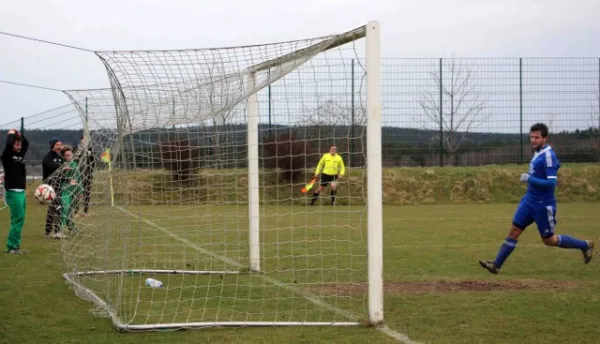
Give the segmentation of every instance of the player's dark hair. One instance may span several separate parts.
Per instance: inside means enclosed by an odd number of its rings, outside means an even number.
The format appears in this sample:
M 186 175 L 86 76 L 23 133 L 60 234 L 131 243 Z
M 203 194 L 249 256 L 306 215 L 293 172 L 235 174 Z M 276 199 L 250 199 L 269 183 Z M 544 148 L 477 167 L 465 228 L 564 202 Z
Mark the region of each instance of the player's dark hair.
M 530 129 L 530 133 L 533 132 L 540 131 L 542 136 L 544 138 L 548 136 L 549 132 L 549 130 L 547 126 L 543 123 L 537 123 L 533 125 L 532 125 Z

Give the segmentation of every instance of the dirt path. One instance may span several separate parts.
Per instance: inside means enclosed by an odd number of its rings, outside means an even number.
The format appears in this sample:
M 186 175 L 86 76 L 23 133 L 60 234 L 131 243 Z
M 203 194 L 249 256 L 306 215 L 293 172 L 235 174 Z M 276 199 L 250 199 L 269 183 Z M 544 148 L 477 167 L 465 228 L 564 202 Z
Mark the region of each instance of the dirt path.
M 501 280 L 497 281 L 485 280 L 452 280 L 430 281 L 390 282 L 384 284 L 384 289 L 386 294 L 393 293 L 419 293 L 442 292 L 479 291 L 497 291 L 520 290 L 534 290 L 549 289 L 556 290 L 571 289 L 586 282 L 521 279 L 519 280 Z M 332 284 L 328 285 L 314 286 L 310 288 L 312 292 L 327 294 L 360 294 L 366 292 L 368 286 L 364 284 Z

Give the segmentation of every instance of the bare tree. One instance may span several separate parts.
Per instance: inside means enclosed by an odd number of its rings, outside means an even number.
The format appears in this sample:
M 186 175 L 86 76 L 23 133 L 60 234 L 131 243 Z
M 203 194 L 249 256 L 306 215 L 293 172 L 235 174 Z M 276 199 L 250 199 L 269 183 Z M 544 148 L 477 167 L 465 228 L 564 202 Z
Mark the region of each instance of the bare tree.
M 596 86 L 596 90 L 591 103 L 591 109 L 590 124 L 591 128 L 595 128 L 600 129 L 600 86 Z
M 315 125 L 348 126 L 353 126 L 357 127 L 366 125 L 366 110 L 361 102 L 354 105 L 353 109 L 351 105 L 343 105 L 332 99 L 328 99 L 324 101 L 317 101 L 317 109 L 305 111 L 309 114 L 302 116 L 302 122 L 306 124 Z M 352 112 L 354 109 L 354 117 L 353 119 Z
M 593 144 L 598 156 L 600 157 L 600 84 L 595 93 L 593 101 L 590 122 L 590 131 L 592 136 L 592 140 Z
M 226 146 L 229 139 L 228 131 L 231 121 L 234 116 L 232 110 L 227 110 L 216 113 L 211 119 L 213 132 L 210 136 L 211 144 L 216 161 L 215 167 L 218 169 L 226 168 L 226 160 L 227 148 Z
M 352 158 L 351 156 L 362 150 L 360 139 L 363 135 L 367 122 L 366 110 L 362 103 L 358 102 L 354 106 L 338 102 L 332 99 L 328 99 L 324 101 L 317 101 L 317 106 L 313 109 L 303 111 L 307 114 L 300 118 L 302 125 L 312 126 L 317 130 L 316 137 L 323 138 L 328 137 L 333 138 L 335 142 L 327 142 L 318 141 L 318 148 L 320 152 L 329 148 L 329 144 L 337 144 L 339 153 L 348 152 L 349 155 L 347 163 L 349 167 L 353 163 L 360 163 L 360 159 L 357 157 Z M 321 147 L 322 143 L 328 147 Z
M 221 65 L 215 64 L 209 69 L 210 77 L 209 76 L 210 83 L 208 86 L 204 86 L 200 92 L 201 98 L 201 106 L 206 107 L 201 111 L 205 113 L 206 121 L 213 131 L 209 133 L 209 137 L 215 161 L 214 167 L 218 169 L 227 168 L 226 163 L 226 157 L 228 148 L 227 143 L 231 144 L 229 132 L 237 114 L 234 110 L 236 92 L 232 91 L 232 87 L 237 81 L 227 74 Z M 233 148 L 229 146 L 229 149 L 237 149 L 237 147 Z
M 487 117 L 485 111 L 485 102 L 471 83 L 477 75 L 452 54 L 451 58 L 445 60 L 441 76 L 439 68 L 434 69 L 430 74 L 435 86 L 426 90 L 419 100 L 423 115 L 418 119 L 431 129 L 438 130 L 441 126 L 444 146 L 450 158 L 450 164 L 455 163 L 457 151 L 463 143 L 469 132 L 483 122 Z M 440 105 L 440 93 L 443 99 Z
M 555 112 L 551 110 L 549 110 L 548 113 L 546 123 L 548 127 L 550 132 L 558 132 L 555 127 L 554 125 L 557 117 L 558 117 L 558 114 Z

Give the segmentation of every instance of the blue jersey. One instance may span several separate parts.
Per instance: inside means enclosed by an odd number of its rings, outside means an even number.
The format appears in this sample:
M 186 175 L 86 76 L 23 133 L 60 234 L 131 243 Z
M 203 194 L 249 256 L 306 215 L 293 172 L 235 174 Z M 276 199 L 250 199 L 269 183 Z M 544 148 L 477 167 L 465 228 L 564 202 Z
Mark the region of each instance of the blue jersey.
M 529 168 L 529 173 L 532 177 L 543 180 L 556 179 L 560 164 L 555 153 L 548 144 L 541 149 L 535 152 L 535 153 L 531 160 Z M 529 183 L 525 197 L 526 201 L 533 201 L 541 203 L 547 203 L 555 201 L 554 195 L 555 187 L 547 188 L 543 188 Z

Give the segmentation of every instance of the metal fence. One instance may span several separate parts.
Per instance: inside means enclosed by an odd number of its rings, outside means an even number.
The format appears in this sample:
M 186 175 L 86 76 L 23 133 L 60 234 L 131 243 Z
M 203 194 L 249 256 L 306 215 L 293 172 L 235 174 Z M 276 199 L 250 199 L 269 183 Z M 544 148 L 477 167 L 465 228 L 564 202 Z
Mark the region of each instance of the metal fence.
M 538 122 L 548 124 L 551 134 L 549 143 L 555 147 L 563 162 L 600 162 L 600 58 L 453 58 L 394 58 L 382 59 L 382 83 L 381 88 L 384 165 L 390 166 L 477 165 L 519 163 L 527 163 L 531 154 L 528 135 L 530 126 Z M 365 61 L 350 59 L 342 63 L 326 61 L 301 68 L 299 74 L 320 73 L 337 85 L 318 95 L 320 104 L 312 107 L 319 116 L 313 116 L 313 123 L 342 134 L 332 138 L 356 161 L 361 159 L 365 131 L 360 120 L 365 93 L 364 74 L 360 67 Z M 312 101 L 305 94 L 294 94 L 288 83 L 278 83 L 263 92 L 260 98 L 268 112 L 263 111 L 262 123 L 277 122 L 277 118 L 288 116 L 290 99 L 301 98 L 304 105 Z M 318 111 L 326 106 L 326 111 Z
M 38 180 L 42 178 L 42 160 L 44 155 L 50 151 L 49 142 L 54 137 L 60 138 L 64 144 L 74 147 L 78 144 L 82 133 L 82 128 L 80 116 L 74 106 L 68 104 L 66 105 L 54 108 L 26 117 L 22 117 L 0 125 L 1 150 L 4 148 L 6 133 L 11 129 L 16 129 L 24 133 L 29 142 L 29 146 L 28 151 L 24 159 L 29 180 Z M 3 169 L 0 163 L 0 169 Z
M 600 162 L 600 58 L 518 58 L 480 59 L 448 58 L 444 59 L 386 59 L 382 65 L 384 121 L 389 133 L 384 136 L 387 165 L 471 165 L 517 163 L 528 162 L 531 153 L 528 139 L 529 127 L 536 122 L 545 122 L 551 130 L 550 143 L 554 146 L 563 162 Z M 417 129 L 412 132 L 408 128 Z
M 382 60 L 383 162 L 386 167 L 415 166 L 477 165 L 527 163 L 531 154 L 528 139 L 529 126 L 537 122 L 545 122 L 551 130 L 550 141 L 562 162 L 600 162 L 600 58 L 390 58 Z M 338 58 L 312 62 L 300 68 L 296 74 L 259 92 L 261 133 L 295 130 L 304 134 L 303 139 L 319 141 L 319 153 L 331 142 L 338 144 L 338 150 L 354 165 L 364 164 L 364 112 L 365 90 L 363 60 Z M 35 132 L 33 147 L 37 147 L 30 158 L 32 164 L 38 164 L 51 136 L 60 136 L 69 143 L 75 144 L 81 134 L 81 118 L 73 106 L 65 106 L 23 119 L 26 132 Z M 245 126 L 241 123 L 222 124 L 218 131 L 230 131 L 235 134 L 224 136 L 237 143 L 221 144 L 219 155 L 228 156 L 226 149 L 232 149 L 238 163 L 245 163 Z M 21 126 L 20 120 L 0 126 L 3 130 Z M 312 121 L 301 125 L 312 127 L 299 129 L 299 123 L 308 119 Z M 332 85 L 321 95 L 322 84 Z M 186 131 L 184 127 L 172 131 Z M 90 112 L 95 110 L 90 102 Z M 311 78 L 303 79 L 302 74 Z

